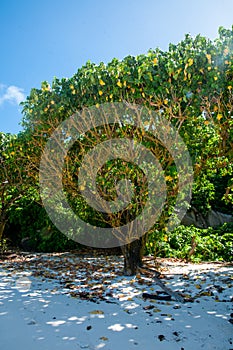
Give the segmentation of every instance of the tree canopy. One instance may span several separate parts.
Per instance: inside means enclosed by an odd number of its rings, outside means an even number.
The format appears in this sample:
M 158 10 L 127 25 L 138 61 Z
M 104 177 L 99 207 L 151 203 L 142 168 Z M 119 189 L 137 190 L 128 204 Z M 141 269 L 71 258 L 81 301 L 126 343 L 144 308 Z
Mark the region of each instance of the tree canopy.
M 163 115 L 178 129 L 187 146 L 192 158 L 195 175 L 195 182 L 193 190 L 193 203 L 203 211 L 208 211 L 211 207 L 228 212 L 232 210 L 232 198 L 232 172 L 233 138 L 232 126 L 233 70 L 233 31 L 220 27 L 219 32 L 219 37 L 213 41 L 199 35 L 193 38 L 188 34 L 178 45 L 170 44 L 168 51 L 157 50 L 149 50 L 147 54 L 143 54 L 136 57 L 128 56 L 121 61 L 115 58 L 108 64 L 96 64 L 88 62 L 82 67 L 70 78 L 54 79 L 51 85 L 47 82 L 43 82 L 40 89 L 32 89 L 24 105 L 24 118 L 23 123 L 25 130 L 40 139 L 38 143 L 41 149 L 51 133 L 60 123 L 77 111 L 85 107 L 96 106 L 108 102 L 118 102 L 125 101 L 147 106 Z

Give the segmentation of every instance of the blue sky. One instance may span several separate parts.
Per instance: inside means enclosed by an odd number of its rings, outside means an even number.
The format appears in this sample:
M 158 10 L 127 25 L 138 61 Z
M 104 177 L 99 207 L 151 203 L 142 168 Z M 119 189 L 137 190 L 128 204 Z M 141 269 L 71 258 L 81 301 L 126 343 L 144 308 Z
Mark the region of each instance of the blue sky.
M 134 55 L 145 53 L 151 48 L 159 47 L 165 51 L 170 43 L 176 43 L 184 38 L 185 32 L 195 36 L 199 33 L 212 39 L 216 38 L 219 25 L 230 29 L 233 23 L 233 0 L 198 0 L 192 1 L 174 0 L 44 0 L 0 0 L 0 7 L 0 118 L 0 131 L 16 133 L 22 128 L 18 125 L 22 117 L 18 103 L 25 99 L 33 87 L 39 88 L 42 81 L 46 80 L 51 82 L 55 76 L 59 78 L 70 77 L 88 60 L 97 63 L 102 61 L 107 63 L 114 57 L 121 59 L 129 54 Z

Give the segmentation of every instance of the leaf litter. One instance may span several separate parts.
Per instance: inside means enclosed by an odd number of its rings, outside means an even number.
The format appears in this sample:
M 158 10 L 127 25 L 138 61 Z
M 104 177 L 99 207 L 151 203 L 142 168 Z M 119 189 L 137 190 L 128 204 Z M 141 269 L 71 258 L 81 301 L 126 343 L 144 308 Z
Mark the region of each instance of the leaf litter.
M 87 337 L 81 342 L 77 340 L 75 349 L 87 348 L 96 349 L 103 348 L 113 350 L 118 348 L 118 341 L 114 334 L 125 334 L 121 341 L 127 349 L 149 349 L 159 348 L 166 343 L 166 349 L 175 349 L 174 344 L 179 344 L 178 349 L 199 349 L 208 344 L 208 348 L 223 350 L 233 348 L 232 326 L 233 320 L 232 308 L 233 296 L 233 268 L 232 264 L 216 263 L 193 264 L 174 259 L 157 259 L 156 269 L 159 265 L 159 278 L 166 288 L 178 294 L 184 299 L 184 303 L 179 303 L 167 293 L 156 282 L 151 274 L 145 271 L 134 276 L 126 276 L 122 275 L 123 267 L 123 258 L 119 256 L 109 256 L 101 255 L 96 257 L 74 253 L 32 254 L 22 253 L 2 261 L 0 268 L 0 314 L 8 311 L 1 311 L 7 303 L 6 291 L 17 290 L 16 283 L 19 278 L 26 277 L 31 281 L 31 287 L 24 297 L 33 300 L 41 289 L 40 297 L 44 294 L 50 298 L 61 296 L 67 300 L 67 306 L 76 302 L 79 306 L 84 303 L 89 306 L 84 316 L 77 321 L 78 325 L 87 322 L 84 329 L 90 334 L 97 332 L 95 341 Z M 57 316 L 46 323 L 55 327 L 62 327 L 66 322 Z M 25 323 L 32 327 L 37 325 L 37 321 L 34 316 Z M 144 258 L 145 266 L 153 267 L 153 259 Z M 111 325 L 95 324 L 108 319 Z M 138 330 L 138 334 L 131 336 L 132 330 Z M 146 337 L 141 335 L 147 331 Z M 43 302 L 49 305 L 45 298 Z M 115 312 L 109 312 L 114 308 Z

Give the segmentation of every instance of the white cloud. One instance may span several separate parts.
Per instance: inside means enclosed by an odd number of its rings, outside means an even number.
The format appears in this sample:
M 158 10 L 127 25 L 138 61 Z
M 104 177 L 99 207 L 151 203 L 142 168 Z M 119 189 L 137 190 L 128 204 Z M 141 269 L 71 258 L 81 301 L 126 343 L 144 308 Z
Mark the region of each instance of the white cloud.
M 3 90 L 3 93 L 0 94 L 0 105 L 1 105 L 6 102 L 9 102 L 17 105 L 21 102 L 25 100 L 24 90 L 23 89 L 13 85 L 6 87 L 5 85 L 1 84 L 0 85 L 0 90 Z

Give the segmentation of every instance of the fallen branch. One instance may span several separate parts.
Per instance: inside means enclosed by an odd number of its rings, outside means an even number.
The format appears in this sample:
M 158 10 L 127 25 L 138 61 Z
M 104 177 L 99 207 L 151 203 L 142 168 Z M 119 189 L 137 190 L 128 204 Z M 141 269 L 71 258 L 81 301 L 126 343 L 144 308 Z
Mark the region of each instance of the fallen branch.
M 160 292 L 157 291 L 156 294 L 144 293 L 142 295 L 143 298 L 148 299 L 162 300 L 166 301 L 170 301 L 172 297 L 166 293 L 162 292 L 158 291 Z
M 185 302 L 184 298 L 178 294 L 178 293 L 171 290 L 170 288 L 166 287 L 164 283 L 159 279 L 160 273 L 158 272 L 151 271 L 147 269 L 143 268 L 139 268 L 139 271 L 143 273 L 144 274 L 148 273 L 151 275 L 153 275 L 153 277 L 152 277 L 156 284 L 160 286 L 166 294 L 170 295 L 170 296 L 178 302 L 183 303 Z

